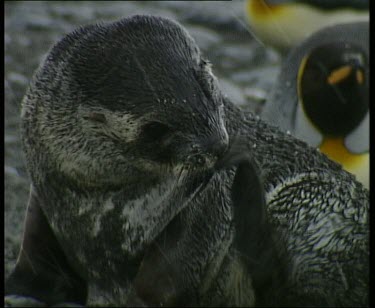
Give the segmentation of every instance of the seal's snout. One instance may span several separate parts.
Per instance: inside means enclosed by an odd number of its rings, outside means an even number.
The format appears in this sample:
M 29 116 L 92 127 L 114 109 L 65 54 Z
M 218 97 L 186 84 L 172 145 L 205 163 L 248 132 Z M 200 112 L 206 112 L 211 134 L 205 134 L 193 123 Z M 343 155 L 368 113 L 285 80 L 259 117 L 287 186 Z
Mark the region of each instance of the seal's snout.
M 215 138 L 211 138 L 207 140 L 205 140 L 204 145 L 205 152 L 210 155 L 216 158 L 218 158 L 222 156 L 226 151 L 228 147 L 228 143 L 229 145 L 227 134 L 226 137 Z
M 226 152 L 228 148 L 229 144 L 229 139 L 226 131 L 225 134 L 218 136 L 209 136 L 201 139 L 199 142 L 192 145 L 191 155 L 189 157 L 189 162 L 199 165 L 213 166 Z

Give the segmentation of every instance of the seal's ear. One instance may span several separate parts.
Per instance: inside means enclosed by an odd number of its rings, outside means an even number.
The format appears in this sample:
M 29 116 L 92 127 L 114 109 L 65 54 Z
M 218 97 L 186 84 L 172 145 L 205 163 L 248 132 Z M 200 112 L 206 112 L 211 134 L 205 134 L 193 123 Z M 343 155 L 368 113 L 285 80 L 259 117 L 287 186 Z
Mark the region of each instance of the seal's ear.
M 5 295 L 14 295 L 35 298 L 47 304 L 53 304 L 66 302 L 70 302 L 80 304 L 84 304 L 87 296 L 87 286 L 83 279 L 72 269 L 68 263 L 64 253 L 51 229 L 41 208 L 41 201 L 31 186 L 29 203 L 27 209 L 23 238 L 22 244 L 15 269 L 8 278 L 5 284 Z

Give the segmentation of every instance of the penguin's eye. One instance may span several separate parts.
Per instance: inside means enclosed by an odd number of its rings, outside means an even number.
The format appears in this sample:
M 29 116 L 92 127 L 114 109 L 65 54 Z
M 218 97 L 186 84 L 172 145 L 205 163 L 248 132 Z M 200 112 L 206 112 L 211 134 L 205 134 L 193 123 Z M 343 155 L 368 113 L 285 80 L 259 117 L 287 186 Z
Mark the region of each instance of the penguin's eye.
M 170 127 L 162 123 L 158 122 L 150 122 L 143 127 L 142 133 L 143 137 L 147 140 L 152 141 L 160 140 L 168 136 L 172 131 Z

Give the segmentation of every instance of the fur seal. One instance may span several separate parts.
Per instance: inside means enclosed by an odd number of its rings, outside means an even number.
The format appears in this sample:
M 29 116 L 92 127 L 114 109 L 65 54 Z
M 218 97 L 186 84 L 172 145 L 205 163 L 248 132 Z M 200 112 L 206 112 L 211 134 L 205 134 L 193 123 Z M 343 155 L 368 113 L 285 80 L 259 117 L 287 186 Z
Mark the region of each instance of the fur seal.
M 338 24 L 356 22 L 369 21 L 369 0 L 332 0 L 330 1 L 322 0 L 248 0 L 245 3 L 245 11 L 249 24 L 261 41 L 268 45 L 272 46 L 284 53 L 296 46 L 312 34 L 320 29 Z
M 177 22 L 155 16 L 134 16 L 113 23 L 85 26 L 68 35 L 55 45 L 36 73 L 24 99 L 21 117 L 23 142 L 32 186 L 23 242 L 16 268 L 7 281 L 5 293 L 33 297 L 50 305 L 61 302 L 151 306 L 182 305 L 240 306 L 259 305 L 291 306 L 329 304 L 346 305 L 367 304 L 368 287 L 368 191 L 341 167 L 301 141 L 270 126 L 252 114 L 245 114 L 222 95 L 209 65 L 188 33 Z
M 337 25 L 325 28 L 315 33 L 291 51 L 282 66 L 278 80 L 262 112 L 262 117 L 271 123 L 278 125 L 282 130 L 289 131 L 297 137 L 318 148 L 332 159 L 343 165 L 344 169 L 352 173 L 368 188 L 369 184 L 369 58 L 369 22 L 358 22 Z

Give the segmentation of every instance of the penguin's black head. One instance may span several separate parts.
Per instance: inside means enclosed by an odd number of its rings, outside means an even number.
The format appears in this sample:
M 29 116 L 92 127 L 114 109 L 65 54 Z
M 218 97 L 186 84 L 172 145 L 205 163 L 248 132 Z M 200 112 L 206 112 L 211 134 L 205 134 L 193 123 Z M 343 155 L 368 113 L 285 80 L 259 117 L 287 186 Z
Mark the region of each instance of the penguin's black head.
M 203 58 L 195 42 L 182 26 L 175 22 L 161 17 L 136 15 L 113 23 L 93 25 L 81 28 L 63 38 L 51 51 L 36 77 L 33 88 L 44 94 L 43 104 L 48 104 L 48 117 L 53 125 L 50 126 L 49 138 L 53 140 L 54 151 L 67 152 L 59 158 L 70 157 L 69 169 L 82 169 L 85 161 L 95 177 L 103 173 L 114 173 L 113 168 L 120 170 L 126 164 L 134 168 L 152 173 L 161 165 L 171 167 L 186 165 L 201 169 L 211 168 L 228 146 L 228 136 L 224 123 L 222 96 L 218 88 L 217 81 L 211 70 L 209 62 Z M 45 97 L 53 97 L 49 104 Z M 73 140 L 85 140 L 79 143 Z M 75 167 L 73 161 L 77 162 Z
M 302 60 L 298 74 L 298 91 L 299 99 L 307 116 L 316 127 L 325 135 L 336 137 L 344 137 L 362 122 L 368 110 L 369 97 L 368 66 L 368 61 L 365 50 L 354 44 L 340 41 L 322 45 L 314 49 Z

